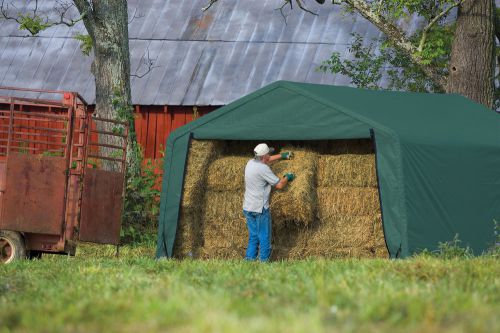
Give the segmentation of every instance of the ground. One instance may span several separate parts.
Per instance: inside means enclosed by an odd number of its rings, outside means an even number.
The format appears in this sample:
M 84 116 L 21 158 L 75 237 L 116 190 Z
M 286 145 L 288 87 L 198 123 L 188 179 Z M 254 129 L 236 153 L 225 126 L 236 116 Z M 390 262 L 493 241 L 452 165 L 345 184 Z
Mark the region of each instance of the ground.
M 114 258 L 114 248 L 82 244 L 75 257 L 45 256 L 40 260 L 26 261 L 0 266 L 0 332 L 240 332 L 495 332 L 500 330 L 500 260 L 495 256 L 446 260 L 423 255 L 405 260 L 318 260 L 279 262 L 265 264 L 237 261 L 153 260 L 154 246 L 127 246 L 120 249 L 120 258 Z

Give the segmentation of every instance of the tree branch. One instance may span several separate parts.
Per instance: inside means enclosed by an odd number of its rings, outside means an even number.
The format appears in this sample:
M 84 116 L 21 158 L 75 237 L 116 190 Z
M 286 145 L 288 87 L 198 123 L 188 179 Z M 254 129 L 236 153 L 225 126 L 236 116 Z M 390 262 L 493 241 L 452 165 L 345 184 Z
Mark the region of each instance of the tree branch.
M 446 91 L 446 81 L 445 79 L 438 70 L 431 66 L 423 63 L 418 48 L 413 45 L 406 36 L 404 32 L 396 25 L 378 13 L 372 11 L 368 4 L 361 0 L 341 0 L 345 3 L 355 9 L 358 13 L 369 21 L 385 34 L 395 47 L 408 55 L 411 59 L 434 83 L 442 89 Z M 339 3 L 340 1 L 333 0 L 336 2 L 334 3 Z
M 85 14 L 83 21 L 86 29 L 90 36 L 94 39 L 94 32 L 95 18 L 92 6 L 91 5 L 87 0 L 73 0 L 74 3 L 80 14 Z
M 146 59 L 142 58 L 137 69 L 135 74 L 130 74 L 131 77 L 134 77 L 141 78 L 145 76 L 151 72 L 154 68 L 161 67 L 159 66 L 154 66 L 154 64 L 155 60 L 154 60 L 150 57 L 149 48 L 149 46 L 146 51 Z M 144 63 L 147 67 L 145 72 L 141 74 L 137 74 L 137 73 L 139 69 Z
M 210 7 L 218 1 L 219 0 L 210 0 L 210 2 L 204 7 L 202 7 L 202 11 L 206 11 L 210 8 L 212 8 Z
M 0 7 L 0 13 L 3 18 L 17 22 L 22 28 L 28 30 L 33 35 L 37 35 L 41 31 L 56 25 L 62 24 L 70 27 L 81 21 L 85 18 L 86 14 L 84 11 L 77 19 L 67 19 L 66 14 L 74 5 L 67 2 L 58 2 L 60 6 L 58 9 L 59 13 L 59 21 L 50 21 L 48 17 L 42 19 L 38 12 L 38 0 L 35 0 L 35 6 L 32 12 L 32 16 L 24 15 L 20 12 L 17 17 L 8 15 L 9 5 L 5 5 L 5 0 L 2 0 Z M 12 3 L 11 4 L 12 7 L 17 9 Z
M 423 29 L 421 38 L 419 44 L 418 48 L 418 52 L 422 52 L 426 41 L 428 32 L 438 21 L 449 13 L 453 8 L 457 7 L 462 4 L 464 0 L 460 0 L 455 3 L 451 5 L 440 13 L 430 21 L 424 29 Z
M 319 15 L 311 11 L 304 7 L 301 1 L 302 0 L 296 0 L 296 2 L 299 8 L 304 11 L 316 16 Z

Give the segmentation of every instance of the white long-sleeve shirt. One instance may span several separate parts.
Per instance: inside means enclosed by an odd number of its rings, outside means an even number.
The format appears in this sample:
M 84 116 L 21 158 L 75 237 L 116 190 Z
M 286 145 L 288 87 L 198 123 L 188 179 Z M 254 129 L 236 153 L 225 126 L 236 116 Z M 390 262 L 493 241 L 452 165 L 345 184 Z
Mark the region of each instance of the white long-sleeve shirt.
M 247 164 L 245 168 L 245 190 L 243 206 L 244 211 L 262 213 L 263 208 L 268 209 L 269 207 L 269 199 L 272 185 L 273 186 L 279 183 L 280 179 L 274 174 L 268 165 L 257 159 L 251 159 Z

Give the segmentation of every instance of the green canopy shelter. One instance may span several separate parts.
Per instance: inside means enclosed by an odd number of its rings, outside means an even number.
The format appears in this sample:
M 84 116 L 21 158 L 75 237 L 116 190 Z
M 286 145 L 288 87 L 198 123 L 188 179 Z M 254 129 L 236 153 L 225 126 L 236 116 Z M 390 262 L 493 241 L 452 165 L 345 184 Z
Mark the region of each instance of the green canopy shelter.
M 495 242 L 494 221 L 500 221 L 500 115 L 459 95 L 377 91 L 346 87 L 277 81 L 172 132 L 167 141 L 164 175 L 161 198 L 157 252 L 157 257 L 172 256 L 180 208 L 187 155 L 190 139 L 239 140 L 322 140 L 372 138 L 375 142 L 377 173 L 385 238 L 391 258 L 406 257 L 422 249 L 436 249 L 439 243 L 452 240 L 457 233 L 464 246 L 469 246 L 476 254 L 480 254 Z

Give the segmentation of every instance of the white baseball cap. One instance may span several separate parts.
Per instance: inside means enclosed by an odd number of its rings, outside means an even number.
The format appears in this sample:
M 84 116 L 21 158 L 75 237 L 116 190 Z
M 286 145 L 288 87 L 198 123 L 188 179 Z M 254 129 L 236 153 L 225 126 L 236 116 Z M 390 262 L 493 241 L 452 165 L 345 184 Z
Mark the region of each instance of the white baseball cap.
M 274 152 L 274 148 L 270 147 L 268 147 L 268 145 L 264 143 L 259 143 L 254 149 L 255 156 L 260 157 Z

